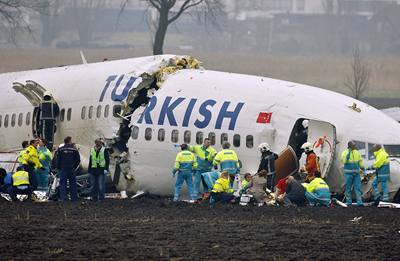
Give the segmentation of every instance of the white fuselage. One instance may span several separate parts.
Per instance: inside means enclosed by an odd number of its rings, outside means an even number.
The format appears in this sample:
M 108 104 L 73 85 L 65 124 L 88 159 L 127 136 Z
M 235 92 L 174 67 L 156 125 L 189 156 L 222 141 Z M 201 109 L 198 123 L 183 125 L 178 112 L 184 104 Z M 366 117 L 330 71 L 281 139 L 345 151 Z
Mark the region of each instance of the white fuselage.
M 195 69 L 197 70 L 181 70 L 168 76 L 160 89 L 155 92 L 147 106 L 143 106 L 134 111 L 131 120 L 132 136 L 127 143 L 135 182 L 126 187 L 131 190 L 143 189 L 151 193 L 167 195 L 172 194 L 174 180 L 170 174 L 179 148 L 176 144 L 184 143 L 197 144 L 202 142 L 201 137 L 215 136 L 215 143 L 213 147 L 217 150 L 221 149 L 222 137 L 227 138 L 243 163 L 242 173 L 248 172 L 253 173 L 257 170 L 259 161 L 258 143 L 269 142 L 273 151 L 280 152 L 286 147 L 295 124 L 300 118 L 330 123 L 334 128 L 336 136 L 332 158 L 332 164 L 326 174 L 326 179 L 334 192 L 342 192 L 344 182 L 340 160 L 341 153 L 347 146 L 349 139 L 366 143 L 366 163 L 370 164 L 372 159 L 368 160 L 368 144 L 385 144 L 400 145 L 400 125 L 374 108 L 357 100 L 337 93 L 299 84 L 262 77 Z M 18 82 L 23 84 L 27 81 L 34 81 L 52 93 L 61 110 L 61 115 L 57 122 L 57 131 L 55 135 L 55 144 L 60 144 L 65 136 L 72 136 L 74 141 L 80 145 L 83 164 L 87 164 L 88 152 L 96 138 L 111 138 L 117 134 L 121 119 L 113 116 L 113 106 L 121 104 L 126 99 L 128 92 L 135 88 L 137 84 L 129 84 L 130 77 L 134 75 L 138 76 L 144 72 L 155 70 L 160 62 L 174 56 L 156 56 L 82 65 L 61 67 L 1 75 L 0 130 L 0 151 L 8 151 L 19 148 L 21 141 L 32 139 L 32 115 L 33 107 L 23 96 L 12 89 L 13 83 Z M 392 165 L 391 180 L 391 191 L 396 191 L 400 184 L 400 166 Z M 270 113 L 271 117 L 269 121 L 262 123 L 256 123 L 260 112 Z M 354 102 L 359 112 L 351 108 Z M 8 117 L 8 126 L 5 127 L 5 117 Z M 12 127 L 11 120 L 15 116 L 15 123 Z M 19 123 L 20 113 L 23 119 Z

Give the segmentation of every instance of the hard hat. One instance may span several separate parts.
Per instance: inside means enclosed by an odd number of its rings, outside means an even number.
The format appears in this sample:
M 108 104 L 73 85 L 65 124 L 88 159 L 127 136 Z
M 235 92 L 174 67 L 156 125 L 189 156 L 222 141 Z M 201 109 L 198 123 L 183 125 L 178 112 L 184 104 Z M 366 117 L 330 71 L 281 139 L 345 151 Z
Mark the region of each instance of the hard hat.
M 303 120 L 302 123 L 302 125 L 305 129 L 308 128 L 309 122 L 309 120 Z
M 43 93 L 43 97 L 47 96 L 51 97 L 52 96 L 50 91 L 46 91 Z
M 261 143 L 258 147 L 261 152 L 271 151 L 270 150 L 270 146 L 269 144 L 264 142 L 265 143 Z
M 309 142 L 304 143 L 301 147 L 301 149 L 302 149 L 306 152 L 308 152 L 312 150 L 312 144 Z

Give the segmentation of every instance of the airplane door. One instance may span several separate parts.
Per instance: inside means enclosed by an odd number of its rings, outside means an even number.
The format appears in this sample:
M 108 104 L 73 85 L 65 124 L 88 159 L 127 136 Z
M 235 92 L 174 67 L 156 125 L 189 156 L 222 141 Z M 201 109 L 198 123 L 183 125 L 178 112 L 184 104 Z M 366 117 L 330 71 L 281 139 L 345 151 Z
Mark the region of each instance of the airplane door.
M 329 172 L 332 165 L 335 153 L 336 145 L 336 128 L 331 124 L 327 122 L 315 120 L 309 120 L 308 131 L 308 136 L 307 140 L 312 144 L 315 152 L 319 158 L 320 169 L 322 178 L 326 176 Z

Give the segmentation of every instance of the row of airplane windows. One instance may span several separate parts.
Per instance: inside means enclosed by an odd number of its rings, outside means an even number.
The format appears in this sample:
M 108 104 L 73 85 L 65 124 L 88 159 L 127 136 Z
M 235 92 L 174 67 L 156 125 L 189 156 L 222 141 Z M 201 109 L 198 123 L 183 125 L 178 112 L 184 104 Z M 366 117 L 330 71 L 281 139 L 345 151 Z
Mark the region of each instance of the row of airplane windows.
M 183 134 L 183 143 L 191 144 L 192 139 L 192 131 L 186 130 Z M 179 130 L 174 129 L 171 133 L 171 142 L 178 144 L 180 142 L 179 137 Z M 254 148 L 254 139 L 253 135 L 246 135 L 245 142 L 247 148 Z M 195 142 L 199 145 L 203 143 L 203 140 L 205 136 L 204 132 L 198 131 L 195 135 Z M 157 139 L 159 142 L 165 142 L 166 130 L 162 128 L 158 130 Z M 153 132 L 153 128 L 146 128 L 144 131 L 144 138 L 148 141 L 152 140 Z M 241 136 L 238 134 L 233 134 L 233 147 L 241 147 Z M 131 136 L 134 140 L 138 139 L 139 135 L 139 127 L 133 125 Z M 216 140 L 217 138 L 215 133 L 210 132 L 207 137 L 211 140 L 211 144 L 215 145 L 217 141 Z M 221 145 L 226 141 L 228 141 L 228 133 L 222 133 L 219 140 Z
M 16 113 L 4 115 L 4 122 L 3 119 L 3 115 L 0 115 L 0 126 L 5 128 L 9 127 L 14 127 L 18 126 L 21 127 L 25 123 L 26 127 L 30 125 L 32 116 L 31 112 L 27 112 L 24 118 L 24 113 L 18 113 L 18 120 Z M 64 108 L 60 110 L 59 118 L 61 122 L 67 121 L 71 121 L 72 115 L 72 108 L 64 109 Z M 86 113 L 87 107 L 83 105 L 81 112 L 81 119 L 86 119 L 86 117 L 90 119 L 94 118 L 94 106 L 89 106 L 87 115 Z M 106 119 L 109 115 L 109 105 L 104 106 L 104 110 L 102 115 L 102 106 L 98 105 L 96 109 L 96 117 L 99 118 L 103 115 Z M 114 105 L 113 111 L 114 117 L 119 112 L 121 107 L 118 105 Z

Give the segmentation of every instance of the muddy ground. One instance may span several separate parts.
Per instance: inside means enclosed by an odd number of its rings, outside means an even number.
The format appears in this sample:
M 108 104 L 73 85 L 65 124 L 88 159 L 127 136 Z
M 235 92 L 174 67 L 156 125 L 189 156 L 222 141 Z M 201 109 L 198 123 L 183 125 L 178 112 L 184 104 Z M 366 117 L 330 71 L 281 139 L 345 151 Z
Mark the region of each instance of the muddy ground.
M 24 202 L 12 203 L 0 199 L 0 246 L 1 260 L 52 259 L 76 260 L 80 259 L 100 260 L 104 259 L 133 260 L 198 260 L 204 259 L 223 260 L 309 259 L 384 260 L 390 259 L 400 260 L 400 210 L 371 207 L 342 209 L 343 208 L 324 208 L 242 207 L 237 205 L 217 206 L 211 207 L 207 205 L 190 205 L 186 203 L 172 203 L 168 199 L 147 197 L 133 200 L 116 200 L 108 199 L 103 202 L 82 201 L 77 203 L 61 203 L 57 202 L 43 203 Z M 355 217 L 363 217 L 357 222 L 350 221 Z

